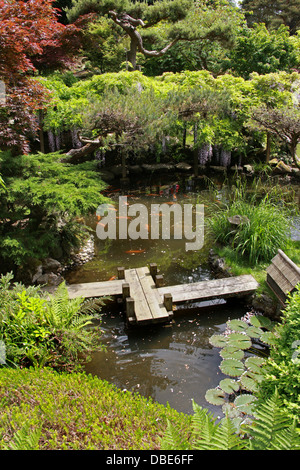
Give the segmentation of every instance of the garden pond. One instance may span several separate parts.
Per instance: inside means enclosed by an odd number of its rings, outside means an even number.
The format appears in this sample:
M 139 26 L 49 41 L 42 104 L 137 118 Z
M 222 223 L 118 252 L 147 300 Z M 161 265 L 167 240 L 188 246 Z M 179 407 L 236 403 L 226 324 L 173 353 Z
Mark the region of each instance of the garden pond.
M 105 351 L 95 352 L 90 363 L 85 366 L 87 372 L 113 383 L 120 388 L 132 391 L 163 404 L 167 404 L 181 412 L 192 413 L 192 401 L 218 415 L 220 409 L 209 404 L 205 399 L 205 394 L 208 389 L 217 386 L 223 375 L 219 368 L 221 360 L 218 349 L 209 344 L 209 338 L 214 334 L 225 332 L 227 320 L 243 317 L 252 307 L 236 299 L 226 303 L 222 298 L 208 302 L 192 303 L 179 306 L 175 309 L 173 323 L 166 325 L 150 325 L 135 327 L 126 325 L 122 303 L 107 302 L 102 311 L 101 327 L 103 331 L 102 342 L 106 347 Z M 71 270 L 64 276 L 69 284 L 102 281 L 116 278 L 118 265 L 127 268 L 147 266 L 151 263 L 157 263 L 159 271 L 164 277 L 165 285 L 179 284 L 211 279 L 215 278 L 208 261 L 209 253 L 214 244 L 205 232 L 204 245 L 199 251 L 185 251 L 186 240 L 119 240 L 101 240 L 95 235 L 97 220 L 96 215 L 87 220 L 94 236 L 94 255 L 91 260 Z M 176 201 L 181 204 L 203 203 L 205 208 L 218 203 L 226 197 L 224 184 L 220 181 L 212 181 L 205 177 L 194 180 L 188 176 L 166 180 L 166 176 L 162 175 L 135 182 L 125 190 L 110 186 L 105 193 L 117 204 L 120 195 L 127 195 L 129 204 L 141 203 L 150 209 L 150 204 Z M 296 226 L 294 235 L 299 237 L 299 231 Z

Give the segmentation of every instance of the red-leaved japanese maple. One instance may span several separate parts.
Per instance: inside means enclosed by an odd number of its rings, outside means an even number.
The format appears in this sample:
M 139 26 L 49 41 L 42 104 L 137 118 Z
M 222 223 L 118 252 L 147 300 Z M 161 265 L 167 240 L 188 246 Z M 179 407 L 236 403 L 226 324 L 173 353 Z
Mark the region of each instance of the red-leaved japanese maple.
M 38 58 L 43 56 L 44 51 L 49 50 L 61 49 L 67 30 L 72 34 L 77 30 L 75 25 L 65 26 L 58 21 L 58 12 L 53 6 L 53 0 L 30 0 L 26 1 L 10 0 L 0 0 L 0 80 L 4 81 L 6 92 L 6 100 L 0 104 L 0 149 L 12 148 L 17 151 L 27 152 L 29 150 L 28 143 L 28 138 L 36 133 L 38 126 L 36 111 L 44 107 L 49 100 L 49 94 L 42 84 L 35 79 L 34 75 L 37 71 Z

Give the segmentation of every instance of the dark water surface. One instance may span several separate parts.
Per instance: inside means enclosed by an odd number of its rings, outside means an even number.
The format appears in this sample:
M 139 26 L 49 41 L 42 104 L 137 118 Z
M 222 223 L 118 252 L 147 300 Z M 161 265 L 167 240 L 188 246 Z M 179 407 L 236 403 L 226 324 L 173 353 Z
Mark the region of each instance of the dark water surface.
M 185 309 L 179 308 L 175 311 L 174 320 L 171 325 L 161 326 L 127 327 L 125 323 L 121 304 L 111 303 L 105 307 L 101 324 L 103 331 L 102 341 L 106 346 L 106 351 L 94 353 L 92 361 L 86 367 L 86 371 L 117 385 L 119 388 L 137 392 L 162 404 L 169 403 L 173 408 L 186 413 L 192 413 L 192 398 L 198 404 L 218 414 L 220 410 L 209 405 L 205 399 L 205 390 L 215 387 L 223 376 L 218 366 L 221 361 L 219 350 L 209 345 L 209 338 L 214 334 L 224 331 L 226 321 L 231 318 L 241 318 L 247 311 L 247 306 L 233 302 L 228 304 L 220 300 L 210 303 L 185 305 Z M 206 234 L 204 246 L 200 251 L 185 251 L 185 240 L 119 240 L 101 241 L 95 235 L 95 257 L 89 262 L 73 270 L 66 277 L 69 284 L 109 280 L 116 275 L 118 265 L 127 268 L 147 266 L 154 261 L 163 275 L 166 285 L 194 282 L 214 278 L 207 263 L 209 250 L 213 246 Z M 126 191 L 111 188 L 107 193 L 117 204 L 120 194 L 127 195 L 129 204 L 138 202 L 150 207 L 151 203 L 176 202 L 183 204 L 201 202 L 206 207 L 205 200 L 218 203 L 222 193 L 222 184 L 215 183 L 214 191 L 208 191 L 209 181 L 199 180 L 200 187 L 193 187 L 193 180 L 187 179 L 174 180 L 162 185 L 159 180 L 137 184 Z M 89 224 L 94 230 L 97 222 L 96 216 L 89 219 Z
M 125 324 L 122 311 L 116 305 L 108 307 L 102 318 L 101 326 L 103 331 L 102 341 L 107 347 L 106 352 L 98 352 L 94 354 L 92 362 L 86 366 L 86 371 L 115 384 L 121 389 L 125 389 L 139 393 L 144 396 L 152 398 L 162 404 L 169 403 L 173 408 L 186 413 L 192 413 L 192 398 L 198 404 L 218 414 L 219 409 L 208 404 L 205 399 L 205 393 L 207 389 L 215 387 L 224 376 L 218 367 L 221 360 L 218 349 L 209 345 L 209 339 L 213 334 L 223 332 L 225 328 L 225 322 L 230 318 L 240 318 L 246 311 L 245 306 L 233 304 L 229 307 L 219 301 L 219 305 L 212 305 L 208 307 L 197 307 L 176 311 L 171 325 L 162 326 L 132 327 L 127 328 Z

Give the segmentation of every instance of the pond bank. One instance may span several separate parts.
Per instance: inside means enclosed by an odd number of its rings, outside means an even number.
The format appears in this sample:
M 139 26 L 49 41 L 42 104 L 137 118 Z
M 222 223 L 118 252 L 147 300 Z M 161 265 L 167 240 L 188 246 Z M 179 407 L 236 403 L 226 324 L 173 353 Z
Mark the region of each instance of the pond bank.
M 244 174 L 249 177 L 273 176 L 277 176 L 286 180 L 286 178 L 294 180 L 296 182 L 300 182 L 300 169 L 294 166 L 288 165 L 278 159 L 273 159 L 271 163 L 262 168 L 260 168 L 254 164 L 244 164 L 243 166 L 235 165 L 229 167 L 214 165 L 205 166 L 200 164 L 196 169 L 190 163 L 184 162 L 167 162 L 147 164 L 147 163 L 128 165 L 124 169 L 121 164 L 102 166 L 98 167 L 103 179 L 108 183 L 124 179 L 124 177 L 129 178 L 147 174 L 156 174 L 160 173 L 173 174 L 184 174 L 191 177 L 197 173 L 197 177 L 210 176 L 210 177 L 237 173 Z
M 280 304 L 268 287 L 266 283 L 264 282 L 260 290 L 248 297 L 248 302 L 251 307 L 257 312 L 261 313 L 277 321 L 280 317 L 280 313 L 282 308 Z M 209 261 L 213 271 L 217 277 L 225 277 L 232 276 L 235 274 L 229 264 L 226 264 L 226 260 L 213 250 L 211 250 L 210 253 Z M 263 268 L 262 272 L 263 272 L 265 276 L 266 281 L 266 272 Z M 254 273 L 251 274 L 255 277 Z

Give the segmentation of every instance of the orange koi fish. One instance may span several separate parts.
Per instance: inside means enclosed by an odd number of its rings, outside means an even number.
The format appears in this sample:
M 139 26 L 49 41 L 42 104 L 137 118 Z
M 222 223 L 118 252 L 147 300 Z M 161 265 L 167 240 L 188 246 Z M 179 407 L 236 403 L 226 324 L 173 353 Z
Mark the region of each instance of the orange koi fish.
M 110 281 L 115 280 L 117 276 L 115 275 L 113 276 L 108 280 Z
M 145 249 L 141 249 L 143 250 L 129 250 L 124 252 L 130 254 L 135 253 L 141 253 L 145 252 Z

